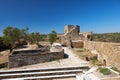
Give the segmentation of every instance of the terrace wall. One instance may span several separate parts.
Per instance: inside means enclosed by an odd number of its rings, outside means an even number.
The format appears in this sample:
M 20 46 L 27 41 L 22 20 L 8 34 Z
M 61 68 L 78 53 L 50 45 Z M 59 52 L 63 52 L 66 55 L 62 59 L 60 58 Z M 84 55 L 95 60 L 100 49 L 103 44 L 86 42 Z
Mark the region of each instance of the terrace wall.
M 111 66 L 117 67 L 120 71 L 120 43 L 115 43 L 101 42 L 88 41 L 86 42 L 85 42 L 84 46 L 85 48 L 90 50 L 91 51 L 96 51 L 96 52 L 98 55 L 98 60 L 102 61 L 106 61 L 106 65 Z
M 44 51 L 46 52 L 39 50 L 28 50 L 24 51 L 14 51 L 12 55 L 9 55 L 8 67 L 11 68 L 22 66 L 34 64 L 39 63 L 45 62 L 49 61 L 56 60 L 64 58 L 64 50 L 63 50 L 59 52 L 54 52 Z

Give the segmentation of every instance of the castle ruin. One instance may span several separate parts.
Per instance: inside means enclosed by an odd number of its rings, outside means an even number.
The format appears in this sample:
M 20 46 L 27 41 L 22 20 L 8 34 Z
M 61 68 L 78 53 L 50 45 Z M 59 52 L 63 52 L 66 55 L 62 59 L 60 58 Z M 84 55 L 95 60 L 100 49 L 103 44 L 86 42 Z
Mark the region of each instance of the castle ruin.
M 92 53 L 97 55 L 97 59 L 102 62 L 104 63 L 105 61 L 106 66 L 110 66 L 117 67 L 120 71 L 120 63 L 119 65 L 120 59 L 119 60 L 120 54 L 120 43 L 116 43 L 102 42 L 98 42 L 92 41 L 92 32 L 82 32 L 81 34 L 80 30 L 80 26 L 76 25 L 75 26 L 73 25 L 66 25 L 64 28 L 64 34 L 60 35 L 59 36 L 59 41 L 60 41 L 62 45 L 64 45 L 68 47 L 79 48 L 84 48 L 88 50 Z
M 90 32 L 80 33 L 80 26 L 78 25 L 67 25 L 65 26 L 64 27 L 64 35 L 63 33 L 60 37 L 59 35 L 60 42 L 61 44 L 69 47 L 77 47 L 75 48 L 79 47 L 83 47 L 84 45 L 84 41 L 86 40 L 90 40 L 92 33 L 93 32 Z

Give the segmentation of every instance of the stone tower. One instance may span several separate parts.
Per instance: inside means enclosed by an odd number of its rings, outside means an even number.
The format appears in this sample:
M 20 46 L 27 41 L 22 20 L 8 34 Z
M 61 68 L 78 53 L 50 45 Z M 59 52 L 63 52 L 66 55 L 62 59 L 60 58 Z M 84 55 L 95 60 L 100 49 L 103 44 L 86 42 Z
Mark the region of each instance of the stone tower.
M 68 35 L 69 34 L 74 35 L 78 35 L 80 31 L 80 26 L 78 25 L 65 25 L 64 28 L 64 34 Z

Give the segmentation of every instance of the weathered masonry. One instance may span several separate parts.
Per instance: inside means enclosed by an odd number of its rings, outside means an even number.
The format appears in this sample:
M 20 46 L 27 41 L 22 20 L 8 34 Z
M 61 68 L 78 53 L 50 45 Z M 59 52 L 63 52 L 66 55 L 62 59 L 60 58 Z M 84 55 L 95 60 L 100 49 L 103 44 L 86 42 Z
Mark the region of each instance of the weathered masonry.
M 92 39 L 92 32 L 80 32 L 80 26 L 78 25 L 66 25 L 64 28 L 64 33 L 60 35 L 58 35 L 60 43 L 63 45 L 68 46 L 66 47 L 79 48 L 84 48 L 89 50 L 96 55 L 97 55 L 97 59 L 103 62 L 103 64 L 105 64 L 107 66 L 112 66 L 118 68 L 120 71 L 120 57 L 119 59 L 120 55 L 120 43 L 115 43 L 103 42 L 99 42 L 91 41 Z
M 22 66 L 34 64 L 39 63 L 45 62 L 49 61 L 56 60 L 64 58 L 64 50 L 62 50 L 58 52 L 51 52 L 48 50 L 44 49 L 40 49 L 38 50 L 27 50 L 19 51 L 15 51 L 10 55 L 9 56 L 8 67 L 11 68 Z
M 96 53 L 98 56 L 98 60 L 102 61 L 104 63 L 108 66 L 110 66 L 117 67 L 120 71 L 120 43 L 116 43 L 102 42 L 89 41 L 88 40 L 85 44 L 84 48 L 88 49 L 94 53 Z
M 65 25 L 64 28 L 64 33 L 60 35 L 58 35 L 59 39 L 59 42 L 63 45 L 70 47 L 78 48 L 79 47 L 83 48 L 84 44 L 84 41 L 92 39 L 91 38 L 92 32 L 87 32 L 81 33 L 80 30 L 80 26 L 78 25 Z

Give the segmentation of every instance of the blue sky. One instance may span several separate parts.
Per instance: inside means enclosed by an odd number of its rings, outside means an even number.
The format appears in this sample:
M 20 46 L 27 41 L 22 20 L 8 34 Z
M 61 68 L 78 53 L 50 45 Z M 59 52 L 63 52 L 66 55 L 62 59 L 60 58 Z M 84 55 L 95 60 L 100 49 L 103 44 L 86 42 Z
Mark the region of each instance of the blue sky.
M 25 28 L 26 26 L 29 27 L 30 30 L 28 31 L 32 32 L 49 33 L 53 30 L 57 31 L 58 33 L 62 33 L 65 25 L 67 24 L 80 25 L 81 29 L 80 31 L 83 32 L 92 31 L 95 33 L 99 33 L 116 32 L 120 32 L 120 0 L 0 0 L 0 36 L 2 33 L 3 29 L 4 29 L 8 26 L 12 26 L 20 28 Z

